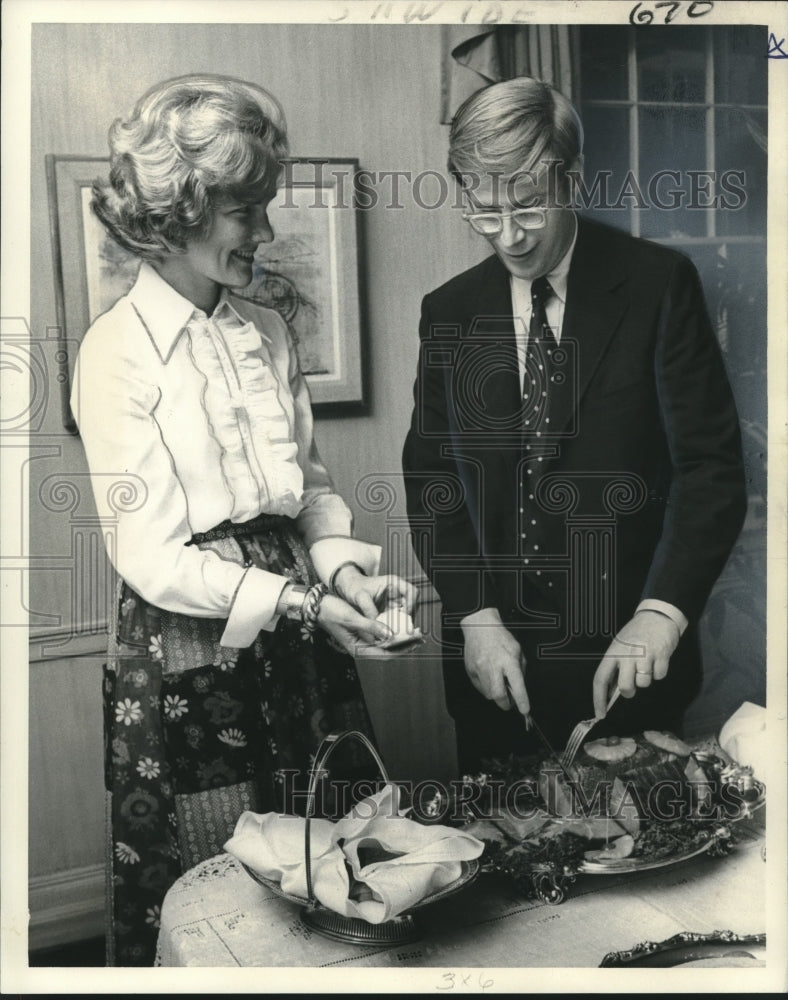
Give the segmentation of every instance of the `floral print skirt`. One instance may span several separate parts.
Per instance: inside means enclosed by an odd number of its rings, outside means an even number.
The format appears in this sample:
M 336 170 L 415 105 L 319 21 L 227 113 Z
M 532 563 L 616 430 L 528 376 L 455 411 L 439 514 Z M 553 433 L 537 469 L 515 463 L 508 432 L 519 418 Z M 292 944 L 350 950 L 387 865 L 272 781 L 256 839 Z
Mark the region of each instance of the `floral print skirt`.
M 219 645 L 226 622 L 170 613 L 149 605 L 121 580 L 109 657 L 104 677 L 105 782 L 108 795 L 108 965 L 153 965 L 162 901 L 167 890 L 181 874 L 199 862 L 220 853 L 242 811 L 304 813 L 311 764 L 320 741 L 330 732 L 352 729 L 373 735 L 354 662 L 319 629 L 312 635 L 297 622 L 280 619 L 274 632 L 261 631 L 251 647 L 239 650 Z M 307 585 L 317 581 L 307 552 L 290 519 L 264 515 L 245 525 L 225 524 L 192 540 L 202 548 L 212 548 L 224 557 L 254 565 Z M 352 740 L 332 755 L 332 772 L 344 780 L 368 779 L 377 772 Z M 339 816 L 348 805 L 323 796 L 317 807 L 324 815 Z

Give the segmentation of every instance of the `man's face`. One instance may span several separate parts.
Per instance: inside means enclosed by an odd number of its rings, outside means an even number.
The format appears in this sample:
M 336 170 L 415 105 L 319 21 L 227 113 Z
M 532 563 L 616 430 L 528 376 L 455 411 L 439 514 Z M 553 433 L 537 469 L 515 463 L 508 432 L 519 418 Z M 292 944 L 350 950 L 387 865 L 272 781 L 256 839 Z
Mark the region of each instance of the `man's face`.
M 507 177 L 491 174 L 483 175 L 477 188 L 468 187 L 466 195 L 469 211 L 502 214 L 502 230 L 498 235 L 484 236 L 511 275 L 531 281 L 550 272 L 567 252 L 574 236 L 576 224 L 573 209 L 559 206 L 569 203 L 567 187 L 543 170 L 537 175 L 526 171 Z M 541 229 L 525 229 L 506 213 L 523 207 L 544 209 L 545 223 Z

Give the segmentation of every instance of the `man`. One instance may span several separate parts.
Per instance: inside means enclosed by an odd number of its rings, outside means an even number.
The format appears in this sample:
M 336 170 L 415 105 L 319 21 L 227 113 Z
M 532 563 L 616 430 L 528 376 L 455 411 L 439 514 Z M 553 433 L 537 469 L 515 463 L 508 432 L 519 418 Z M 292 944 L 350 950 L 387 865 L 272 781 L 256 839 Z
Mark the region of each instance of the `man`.
M 684 709 L 700 688 L 697 621 L 741 527 L 746 503 L 739 431 L 733 400 L 694 266 L 683 255 L 578 217 L 572 209 L 572 179 L 582 167 L 582 127 L 573 106 L 555 89 L 526 77 L 486 87 L 469 98 L 455 116 L 450 133 L 449 169 L 462 188 L 468 223 L 489 242 L 494 254 L 423 299 L 414 413 L 403 456 L 408 509 L 417 554 L 442 600 L 446 704 L 455 720 L 461 771 L 476 770 L 486 758 L 537 749 L 521 718 L 529 713 L 558 747 L 580 719 L 605 716 L 608 697 L 618 687 L 622 696 L 594 735 L 657 728 L 679 729 Z

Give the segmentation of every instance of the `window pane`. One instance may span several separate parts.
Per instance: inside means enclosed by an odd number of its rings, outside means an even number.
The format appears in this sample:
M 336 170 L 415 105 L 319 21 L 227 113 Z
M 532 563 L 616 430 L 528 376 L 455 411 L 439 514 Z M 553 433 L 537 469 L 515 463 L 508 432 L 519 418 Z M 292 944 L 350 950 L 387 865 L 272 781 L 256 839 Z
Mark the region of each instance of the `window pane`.
M 714 28 L 712 34 L 714 46 L 714 70 L 715 101 L 723 103 L 767 104 L 767 79 L 768 61 L 765 57 L 768 45 L 768 32 L 765 26 Z
M 765 235 L 766 229 L 767 158 L 765 149 L 766 137 L 766 113 L 749 109 L 731 110 L 717 109 L 715 127 L 716 168 L 720 195 L 720 209 L 717 214 L 717 230 L 720 235 Z
M 651 207 L 641 212 L 641 235 L 653 237 L 682 236 L 702 236 L 706 234 L 706 215 L 710 208 L 689 207 L 691 201 L 708 206 L 714 196 L 714 184 L 700 179 L 694 181 L 687 171 L 704 171 L 707 167 L 705 149 L 705 111 L 685 108 L 639 108 L 639 136 L 640 142 L 639 179 L 642 190 Z M 660 176 L 663 171 L 677 172 L 678 177 L 671 175 Z M 697 193 L 692 197 L 693 183 Z
M 627 94 L 627 47 L 629 30 L 627 26 L 590 26 L 581 28 L 581 65 L 582 99 L 625 99 Z
M 691 27 L 661 26 L 644 29 L 636 33 L 636 42 L 638 61 L 638 96 L 641 101 L 677 102 L 703 102 L 705 98 L 705 48 L 706 32 L 703 28 Z
M 585 139 L 584 183 L 587 194 L 586 201 L 580 200 L 580 208 L 588 208 L 593 217 L 630 232 L 631 201 L 625 200 L 622 208 L 604 207 L 614 205 L 626 179 L 629 168 L 629 111 L 625 108 L 596 107 L 592 105 L 584 105 L 582 111 Z

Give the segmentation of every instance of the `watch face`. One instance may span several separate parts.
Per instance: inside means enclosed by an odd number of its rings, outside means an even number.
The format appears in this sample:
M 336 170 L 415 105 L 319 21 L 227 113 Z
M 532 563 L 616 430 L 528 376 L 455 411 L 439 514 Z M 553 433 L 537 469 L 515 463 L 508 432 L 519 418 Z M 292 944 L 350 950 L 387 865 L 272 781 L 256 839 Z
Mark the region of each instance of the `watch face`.
M 296 584 L 291 584 L 285 587 L 283 594 L 277 605 L 278 612 L 285 615 L 287 619 L 296 620 L 302 620 L 304 603 L 308 589 L 305 586 Z

